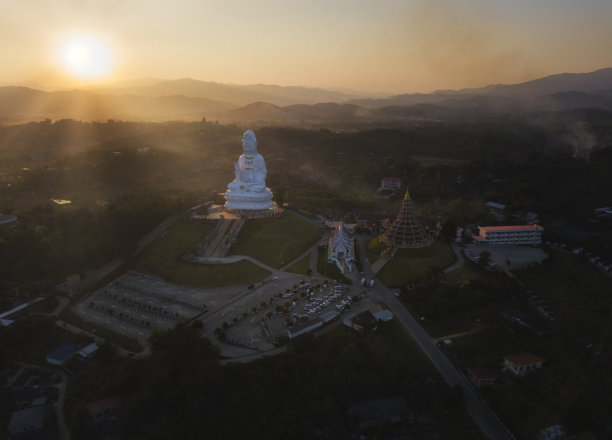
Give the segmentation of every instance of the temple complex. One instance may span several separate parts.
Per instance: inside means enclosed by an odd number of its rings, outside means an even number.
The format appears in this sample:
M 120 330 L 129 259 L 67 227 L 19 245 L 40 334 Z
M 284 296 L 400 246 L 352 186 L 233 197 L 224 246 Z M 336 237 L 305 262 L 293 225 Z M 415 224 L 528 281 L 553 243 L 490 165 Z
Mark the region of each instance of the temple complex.
M 354 251 L 354 242 L 352 236 L 345 227 L 342 221 L 332 233 L 329 239 L 328 246 L 328 262 L 335 262 L 338 267 L 343 274 L 347 271 L 351 272 L 355 256 Z
M 404 197 L 400 211 L 397 217 L 386 229 L 380 240 L 391 246 L 391 245 L 403 248 L 416 248 L 430 246 L 432 242 L 421 223 L 419 223 L 413 209 L 412 201 L 407 190 Z
M 235 214 L 249 216 L 253 216 L 268 215 L 273 213 L 274 203 L 272 200 L 272 191 L 266 185 L 265 181 L 267 173 L 264 158 L 257 150 L 257 143 L 254 131 L 248 130 L 244 133 L 242 142 L 244 152 L 234 164 L 235 172 L 235 179 L 229 184 L 225 193 L 225 208 L 229 211 Z

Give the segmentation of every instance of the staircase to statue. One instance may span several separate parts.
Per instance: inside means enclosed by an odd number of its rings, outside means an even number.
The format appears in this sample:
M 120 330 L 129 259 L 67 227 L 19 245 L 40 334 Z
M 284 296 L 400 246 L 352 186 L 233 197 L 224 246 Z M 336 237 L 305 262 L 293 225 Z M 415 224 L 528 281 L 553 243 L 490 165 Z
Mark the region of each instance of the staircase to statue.
M 221 258 L 226 255 L 243 225 L 245 221 L 244 219 L 221 219 L 218 224 L 207 239 L 205 243 L 199 251 L 198 254 L 203 257 L 216 257 Z

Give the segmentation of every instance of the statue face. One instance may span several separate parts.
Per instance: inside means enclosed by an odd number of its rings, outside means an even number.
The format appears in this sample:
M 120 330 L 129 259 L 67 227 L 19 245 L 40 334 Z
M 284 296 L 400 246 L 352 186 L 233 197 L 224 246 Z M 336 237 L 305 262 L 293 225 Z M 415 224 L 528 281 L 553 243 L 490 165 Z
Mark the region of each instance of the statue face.
M 255 135 L 253 131 L 252 130 L 248 130 L 244 133 L 242 142 L 243 144 L 243 148 L 245 153 L 252 153 L 257 152 L 257 143 Z

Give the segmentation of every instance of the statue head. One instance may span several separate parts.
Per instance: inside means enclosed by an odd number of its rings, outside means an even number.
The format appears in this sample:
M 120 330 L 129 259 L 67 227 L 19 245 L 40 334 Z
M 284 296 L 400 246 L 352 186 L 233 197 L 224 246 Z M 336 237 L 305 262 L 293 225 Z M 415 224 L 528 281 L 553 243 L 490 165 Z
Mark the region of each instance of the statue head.
M 248 130 L 244 133 L 242 142 L 243 144 L 243 148 L 245 153 L 253 153 L 257 152 L 257 143 L 255 135 L 253 131 L 252 130 Z

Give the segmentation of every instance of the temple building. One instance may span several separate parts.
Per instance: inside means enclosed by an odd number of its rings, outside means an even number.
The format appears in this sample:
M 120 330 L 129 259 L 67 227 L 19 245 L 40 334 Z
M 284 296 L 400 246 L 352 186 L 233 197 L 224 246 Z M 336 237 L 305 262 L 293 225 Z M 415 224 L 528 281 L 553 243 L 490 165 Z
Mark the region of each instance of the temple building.
M 244 152 L 239 158 L 238 162 L 234 162 L 235 174 L 235 179 L 229 184 L 225 193 L 225 197 L 226 201 L 225 206 L 227 210 L 236 214 L 249 216 L 254 215 L 265 215 L 273 213 L 274 203 L 272 200 L 272 191 L 266 185 L 265 181 L 267 173 L 264 158 L 257 150 L 257 143 L 254 131 L 248 130 L 244 133 L 242 142 Z
M 388 245 L 404 248 L 416 248 L 430 246 L 432 242 L 422 224 L 418 222 L 417 217 L 414 212 L 412 201 L 407 190 L 399 213 L 395 220 L 387 227 L 384 234 L 379 238 Z
M 335 263 L 343 274 L 347 271 L 351 272 L 353 263 L 355 258 L 354 249 L 354 241 L 352 236 L 345 227 L 342 221 L 332 233 L 329 239 L 328 246 L 328 262 L 335 262 Z

